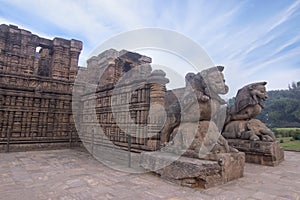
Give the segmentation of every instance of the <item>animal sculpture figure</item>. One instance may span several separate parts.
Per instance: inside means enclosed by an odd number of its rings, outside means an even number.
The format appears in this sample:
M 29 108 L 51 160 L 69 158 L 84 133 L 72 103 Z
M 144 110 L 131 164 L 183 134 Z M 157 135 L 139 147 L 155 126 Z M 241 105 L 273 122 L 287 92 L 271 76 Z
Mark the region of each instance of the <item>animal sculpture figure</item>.
M 253 83 L 245 86 L 241 89 L 238 92 L 235 99 L 235 103 L 233 106 L 229 108 L 227 122 L 231 121 L 240 120 L 246 120 L 251 119 L 259 115 L 264 107 L 262 103 L 262 101 L 263 101 L 267 100 L 268 96 L 267 94 L 265 84 L 266 86 L 267 82 L 256 82 L 258 83 Z
M 225 138 L 230 139 L 243 139 L 255 141 L 260 140 L 270 142 L 275 141 L 275 134 L 269 129 L 259 120 L 254 118 L 259 115 L 264 107 L 262 101 L 266 101 L 268 97 L 265 86 L 268 82 L 257 82 L 245 86 L 241 89 L 238 92 L 235 100 L 235 104 L 228 109 L 227 117 L 225 126 L 222 134 Z
M 228 87 L 225 83 L 224 76 L 222 72 L 224 68 L 223 66 L 217 66 L 202 71 L 196 74 L 192 73 L 188 73 L 185 78 L 186 80 L 186 87 L 182 88 L 178 99 L 172 92 L 167 92 L 166 97 L 166 108 L 168 115 L 166 123 L 161 132 L 161 145 L 163 146 L 172 141 L 175 136 L 180 129 L 182 123 L 183 125 L 192 124 L 199 129 L 196 134 L 195 135 L 199 137 L 195 140 L 203 140 L 203 141 L 199 141 L 194 149 L 200 149 L 200 144 L 204 143 L 204 138 L 208 141 L 211 136 L 204 137 L 199 135 L 205 134 L 201 127 L 199 128 L 198 125 L 203 126 L 209 123 L 216 114 L 218 114 L 218 110 L 220 106 L 226 103 L 219 95 L 228 93 Z M 218 135 L 220 138 L 215 141 L 217 147 L 213 148 L 217 151 L 229 152 L 233 149 L 228 146 L 227 142 L 222 135 Z M 215 127 L 215 134 L 219 134 L 221 132 Z M 201 130 L 201 133 L 197 133 Z M 196 144 L 194 141 L 192 144 Z

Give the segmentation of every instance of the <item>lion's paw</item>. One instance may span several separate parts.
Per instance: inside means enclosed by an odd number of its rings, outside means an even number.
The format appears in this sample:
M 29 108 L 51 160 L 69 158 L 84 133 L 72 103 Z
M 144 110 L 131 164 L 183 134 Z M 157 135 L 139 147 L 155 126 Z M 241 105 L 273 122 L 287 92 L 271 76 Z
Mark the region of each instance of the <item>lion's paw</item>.
M 273 138 L 267 135 L 263 135 L 262 137 L 262 141 L 269 142 L 273 142 L 274 141 Z
M 249 139 L 252 141 L 259 141 L 261 139 L 256 135 L 251 135 Z

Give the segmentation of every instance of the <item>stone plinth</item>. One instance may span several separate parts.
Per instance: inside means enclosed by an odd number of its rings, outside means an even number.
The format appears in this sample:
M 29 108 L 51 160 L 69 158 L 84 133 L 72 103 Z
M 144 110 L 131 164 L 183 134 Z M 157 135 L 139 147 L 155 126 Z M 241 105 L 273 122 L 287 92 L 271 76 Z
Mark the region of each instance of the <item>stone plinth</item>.
M 144 168 L 151 171 L 161 175 L 161 177 L 184 186 L 192 187 L 207 188 L 223 184 L 229 181 L 239 178 L 243 176 L 244 169 L 245 159 L 244 153 L 231 153 L 217 154 L 207 155 L 207 160 L 204 160 L 181 156 L 172 153 L 160 152 L 143 152 L 141 154 L 140 165 Z
M 284 152 L 280 145 L 278 141 L 272 142 L 254 141 L 238 139 L 228 139 L 228 143 L 232 146 L 240 151 L 245 152 L 245 154 L 246 162 L 264 165 L 271 166 L 277 166 L 280 162 L 284 160 Z

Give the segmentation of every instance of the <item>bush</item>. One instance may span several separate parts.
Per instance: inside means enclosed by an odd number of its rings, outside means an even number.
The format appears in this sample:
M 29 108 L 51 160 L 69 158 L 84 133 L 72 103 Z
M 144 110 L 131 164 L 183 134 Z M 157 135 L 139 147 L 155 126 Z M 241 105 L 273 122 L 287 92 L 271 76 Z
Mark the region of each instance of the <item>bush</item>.
M 297 129 L 293 128 L 274 128 L 273 131 L 274 132 L 276 137 L 278 138 L 283 137 L 291 137 L 295 139 L 293 140 L 300 140 L 300 129 L 296 128 Z
M 288 130 L 287 133 L 287 137 L 292 137 L 294 135 L 295 131 L 296 130 Z
M 292 138 L 295 140 L 300 140 L 300 132 L 297 132 L 293 134 Z
M 277 138 L 283 137 L 282 136 L 282 135 L 279 130 L 275 129 L 272 130 Z
M 280 143 L 284 143 L 283 139 L 280 139 Z
M 277 139 L 278 138 L 281 138 L 283 136 L 280 134 L 276 134 Z

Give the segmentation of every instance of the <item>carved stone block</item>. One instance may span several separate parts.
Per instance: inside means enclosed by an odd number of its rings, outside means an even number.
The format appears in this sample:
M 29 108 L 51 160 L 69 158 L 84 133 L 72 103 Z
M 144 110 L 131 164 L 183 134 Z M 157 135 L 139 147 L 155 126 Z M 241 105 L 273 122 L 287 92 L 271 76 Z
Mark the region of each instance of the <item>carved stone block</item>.
M 28 31 L 20 29 L 17 26 L 1 24 L 0 27 L 0 125 L 0 151 L 7 151 L 28 150 L 44 148 L 54 148 L 70 146 L 74 140 L 79 141 L 76 131 L 73 118 L 71 105 L 72 97 L 71 89 L 78 69 L 78 57 L 82 48 L 82 42 L 75 40 L 68 40 L 57 38 L 51 40 L 37 36 Z
M 229 181 L 239 178 L 243 176 L 244 169 L 245 159 L 244 153 L 229 153 L 215 154 L 207 155 L 206 160 L 192 158 L 184 156 L 180 156 L 175 154 L 163 152 L 141 152 L 140 165 L 144 168 L 158 174 L 163 178 L 168 180 L 179 184 L 184 186 L 191 187 L 208 188 L 226 183 Z
M 264 165 L 271 166 L 277 166 L 280 162 L 284 160 L 284 150 L 280 147 L 280 143 L 278 141 L 272 142 L 254 141 L 238 139 L 228 139 L 228 144 L 234 147 L 240 151 L 245 152 L 246 158 L 246 162 Z

